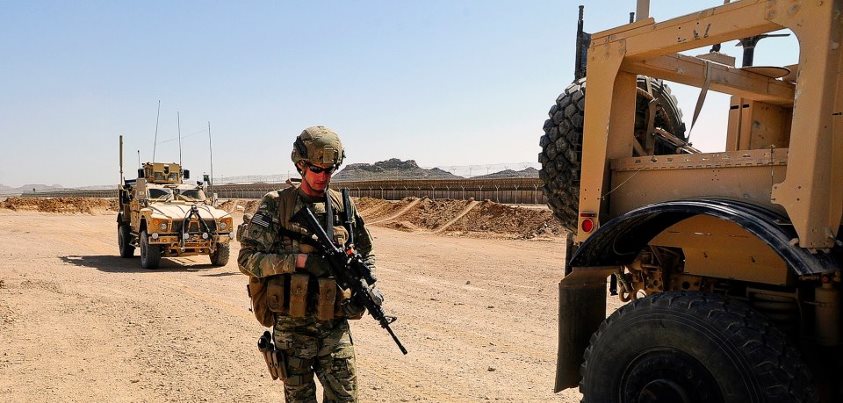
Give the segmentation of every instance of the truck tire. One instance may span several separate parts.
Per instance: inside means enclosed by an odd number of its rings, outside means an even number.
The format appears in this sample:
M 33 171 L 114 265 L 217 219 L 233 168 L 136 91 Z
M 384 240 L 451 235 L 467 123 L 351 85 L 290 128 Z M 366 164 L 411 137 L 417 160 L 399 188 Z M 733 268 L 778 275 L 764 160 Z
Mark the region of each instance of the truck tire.
M 565 228 L 573 232 L 577 231 L 580 174 L 585 102 L 586 79 L 582 78 L 569 85 L 549 111 L 549 118 L 543 124 L 544 135 L 539 139 L 542 151 L 537 158 L 542 167 L 539 173 L 543 183 L 543 190 L 549 206 L 556 217 Z M 671 93 L 669 87 L 661 80 L 638 76 L 638 88 L 656 99 L 661 107 L 656 112 L 655 124 L 686 142 L 685 126 L 682 122 L 682 114 L 675 97 Z M 636 103 L 636 113 L 635 128 L 636 136 L 644 136 L 648 123 L 648 99 L 639 91 Z M 657 155 L 675 153 L 677 149 L 657 141 L 654 150 L 648 150 Z
M 129 226 L 124 224 L 118 224 L 118 244 L 121 257 L 125 258 L 129 258 L 133 257 L 135 248 L 131 243 L 131 230 Z
M 161 256 L 161 248 L 156 245 L 151 245 L 149 242 L 149 237 L 145 229 L 140 232 L 141 265 L 143 269 L 156 269 L 159 267 Z
M 230 244 L 217 244 L 215 251 L 210 254 L 211 264 L 215 266 L 225 266 L 228 262 L 230 254 Z
M 717 296 L 688 292 L 666 292 L 635 301 L 622 307 L 605 320 L 593 336 L 585 353 L 580 386 L 584 402 L 637 402 L 642 401 L 701 402 L 817 402 L 817 393 L 812 385 L 810 373 L 796 349 L 787 341 L 786 336 L 759 313 L 742 302 Z

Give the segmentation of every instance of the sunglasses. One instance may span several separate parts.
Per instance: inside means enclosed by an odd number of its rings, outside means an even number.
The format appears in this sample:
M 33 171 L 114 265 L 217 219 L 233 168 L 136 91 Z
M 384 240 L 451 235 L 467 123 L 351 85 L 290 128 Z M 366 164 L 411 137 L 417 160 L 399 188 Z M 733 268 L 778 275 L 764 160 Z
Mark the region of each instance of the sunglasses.
M 324 172 L 328 172 L 326 173 L 331 174 L 336 170 L 336 166 L 332 166 L 328 168 L 324 168 L 320 167 L 310 164 L 309 166 L 308 164 L 308 170 L 315 174 L 320 174 Z

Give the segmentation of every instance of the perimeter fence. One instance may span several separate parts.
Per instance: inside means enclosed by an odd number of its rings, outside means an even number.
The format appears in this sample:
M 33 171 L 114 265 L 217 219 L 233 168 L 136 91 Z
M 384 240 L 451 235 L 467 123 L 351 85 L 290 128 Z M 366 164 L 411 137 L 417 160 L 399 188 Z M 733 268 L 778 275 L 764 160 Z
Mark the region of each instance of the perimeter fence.
M 491 200 L 499 203 L 516 204 L 546 204 L 546 198 L 541 188 L 543 182 L 538 178 L 501 178 L 497 179 L 400 180 L 350 181 L 332 182 L 331 187 L 335 189 L 348 188 L 354 197 L 369 197 L 390 200 L 398 200 L 408 197 L 439 199 L 460 199 Z M 268 192 L 287 187 L 287 183 L 252 183 L 250 184 L 233 184 L 215 185 L 209 188 L 208 192 L 217 194 L 218 198 L 231 199 L 255 199 L 263 197 Z M 23 194 L 24 197 L 100 197 L 105 198 L 118 197 L 118 189 L 109 190 L 75 190 L 49 191 Z

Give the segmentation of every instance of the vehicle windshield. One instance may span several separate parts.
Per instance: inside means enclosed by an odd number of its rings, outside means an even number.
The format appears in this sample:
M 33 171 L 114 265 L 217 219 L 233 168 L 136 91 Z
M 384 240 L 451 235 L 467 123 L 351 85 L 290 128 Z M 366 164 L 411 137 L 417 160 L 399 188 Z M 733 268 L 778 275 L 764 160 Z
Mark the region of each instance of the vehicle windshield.
M 175 189 L 176 193 L 177 199 L 181 200 L 190 201 L 204 201 L 206 198 L 204 193 L 202 189 Z
M 159 201 L 172 199 L 173 193 L 171 189 L 163 188 L 148 188 L 149 200 L 159 200 Z
M 192 188 L 183 189 L 175 188 L 149 188 L 148 191 L 150 200 L 161 201 L 178 200 L 180 201 L 197 202 L 205 201 L 206 197 L 202 189 Z

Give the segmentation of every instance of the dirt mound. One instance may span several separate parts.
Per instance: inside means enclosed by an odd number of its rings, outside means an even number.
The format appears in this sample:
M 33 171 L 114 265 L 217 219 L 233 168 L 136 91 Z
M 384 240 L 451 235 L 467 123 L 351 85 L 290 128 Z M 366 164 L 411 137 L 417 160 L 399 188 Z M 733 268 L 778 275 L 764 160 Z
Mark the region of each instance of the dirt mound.
M 371 223 L 388 218 L 398 213 L 416 199 L 410 197 L 397 201 L 386 200 L 366 197 L 355 198 L 354 202 L 360 214 L 366 221 Z
M 233 212 L 238 204 L 239 200 L 235 200 L 231 199 L 233 200 L 227 200 L 221 203 L 217 206 L 220 209 L 230 213 Z
M 25 197 L 10 197 L 0 203 L 0 208 L 14 210 L 33 211 L 53 213 L 87 213 L 91 214 L 103 211 L 118 211 L 118 202 L 116 198 L 96 198 L 74 197 L 43 198 Z
M 448 227 L 448 231 L 487 232 L 502 234 L 511 234 L 520 238 L 551 237 L 564 236 L 565 230 L 549 210 L 541 209 L 533 209 L 511 206 L 492 202 L 487 200 L 481 203 L 471 210 L 464 216 Z
M 421 200 L 402 214 L 387 221 L 374 224 L 408 232 L 419 231 L 442 231 L 448 235 L 457 236 L 518 238 L 527 239 L 539 237 L 564 237 L 565 231 L 549 210 L 511 206 L 492 202 L 488 200 L 475 205 L 472 200 L 433 200 L 425 198 Z M 413 198 L 396 201 L 363 198 L 357 203 L 365 208 L 360 208 L 361 213 L 368 222 L 378 221 L 367 214 L 371 213 L 381 219 L 393 215 L 412 203 Z M 453 223 L 444 228 L 442 227 L 455 219 Z M 459 218 L 462 213 L 466 214 Z
M 448 199 L 438 200 L 432 200 L 428 198 L 424 198 L 417 204 L 400 216 L 398 220 L 409 223 L 419 228 L 430 230 L 434 230 L 438 229 L 453 219 L 469 205 L 470 201 L 466 200 L 452 200 Z

